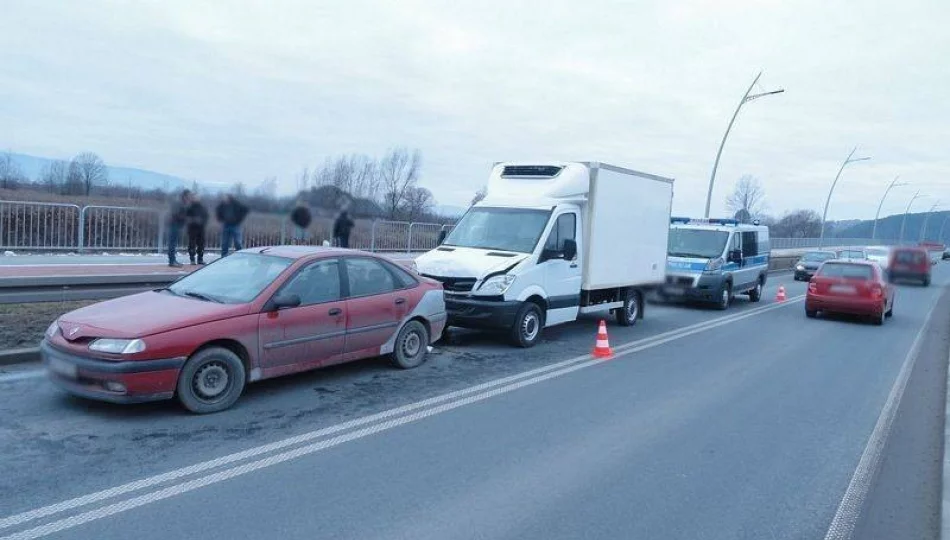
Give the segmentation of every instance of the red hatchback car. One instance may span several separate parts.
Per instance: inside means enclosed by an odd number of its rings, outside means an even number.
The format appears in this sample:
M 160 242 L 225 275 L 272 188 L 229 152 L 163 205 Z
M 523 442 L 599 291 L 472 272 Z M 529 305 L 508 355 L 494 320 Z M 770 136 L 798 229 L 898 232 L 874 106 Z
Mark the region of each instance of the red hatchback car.
M 223 258 L 162 289 L 106 301 L 65 314 L 49 327 L 40 349 L 51 379 L 68 392 L 88 398 L 123 403 L 170 399 L 176 395 L 185 408 L 196 413 L 216 412 L 231 406 L 241 394 L 246 383 L 368 357 L 390 354 L 397 367 L 412 368 L 424 363 L 429 344 L 440 336 L 447 320 L 441 284 L 418 275 L 382 257 L 356 251 L 326 248 L 275 247 L 246 250 Z
M 925 287 L 930 285 L 931 279 L 931 270 L 932 262 L 929 252 L 924 247 L 897 247 L 892 250 L 889 266 L 889 277 L 891 281 L 900 280 L 907 280 L 918 281 Z
M 813 318 L 820 312 L 829 312 L 868 316 L 878 325 L 883 324 L 885 318 L 892 316 L 895 293 L 895 288 L 884 279 L 883 271 L 877 263 L 871 261 L 851 260 L 833 260 L 824 263 L 810 281 L 807 290 L 805 304 L 806 317 Z

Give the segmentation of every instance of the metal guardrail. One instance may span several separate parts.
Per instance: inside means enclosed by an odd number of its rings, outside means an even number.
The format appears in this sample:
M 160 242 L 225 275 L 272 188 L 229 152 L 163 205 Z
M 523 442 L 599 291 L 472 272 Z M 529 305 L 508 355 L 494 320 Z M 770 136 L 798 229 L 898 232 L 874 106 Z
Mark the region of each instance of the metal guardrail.
M 0 200 L 0 249 L 57 250 L 73 250 L 81 243 L 78 239 L 81 209 L 78 205 L 70 204 L 9 201 Z
M 884 239 L 852 238 L 836 238 L 826 237 L 824 240 L 824 247 L 835 246 L 868 246 L 875 245 L 879 246 L 896 245 L 900 242 L 893 239 L 888 240 Z M 816 249 L 819 244 L 820 238 L 770 238 L 770 244 L 773 249 Z M 905 241 L 905 243 L 912 243 L 916 244 L 916 242 Z

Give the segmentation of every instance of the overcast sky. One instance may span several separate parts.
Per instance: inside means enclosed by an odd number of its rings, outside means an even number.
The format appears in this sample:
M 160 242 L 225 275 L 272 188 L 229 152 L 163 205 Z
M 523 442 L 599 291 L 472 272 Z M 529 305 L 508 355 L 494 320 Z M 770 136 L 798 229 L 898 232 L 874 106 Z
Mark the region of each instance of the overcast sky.
M 914 185 L 893 190 L 882 214 L 901 212 L 916 188 L 929 197 L 916 204 L 923 210 L 941 198 L 950 209 L 950 103 L 950 3 L 943 0 L 795 0 L 537 1 L 408 1 L 174 1 L 136 2 L 0 0 L 0 149 L 63 158 L 87 149 L 98 152 L 109 164 L 131 166 L 202 180 L 254 184 L 274 174 L 288 193 L 301 167 L 319 165 L 327 156 L 350 152 L 378 154 L 397 144 L 421 149 L 424 159 L 422 182 L 442 204 L 465 205 L 487 176 L 491 162 L 503 160 L 598 160 L 675 178 L 674 213 L 701 214 L 716 149 L 737 102 L 760 69 L 764 71 L 758 91 L 785 88 L 786 93 L 745 104 L 725 147 L 713 199 L 713 213 L 724 213 L 724 200 L 741 174 L 761 178 L 770 214 L 803 207 L 820 211 L 837 168 L 853 146 L 874 159 L 846 168 L 830 206 L 829 219 L 871 218 L 887 183 L 897 174 Z

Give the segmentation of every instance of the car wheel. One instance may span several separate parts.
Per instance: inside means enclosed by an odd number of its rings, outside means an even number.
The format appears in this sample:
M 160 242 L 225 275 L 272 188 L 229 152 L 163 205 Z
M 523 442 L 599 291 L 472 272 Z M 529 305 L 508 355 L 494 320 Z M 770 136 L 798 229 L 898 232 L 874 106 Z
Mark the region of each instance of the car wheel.
M 894 301 L 893 299 L 890 306 L 885 313 L 886 317 L 893 317 Z
M 817 315 L 817 310 L 810 310 L 806 309 L 805 312 L 807 318 L 815 318 Z
M 732 288 L 731 284 L 727 283 L 723 287 L 720 296 L 719 300 L 717 303 L 717 308 L 720 310 L 724 310 L 728 309 L 732 299 Z
M 396 366 L 403 369 L 409 369 L 417 367 L 425 362 L 429 343 L 429 333 L 424 324 L 417 320 L 413 320 L 406 323 L 398 333 L 391 358 Z
M 925 277 L 927 278 L 924 278 L 922 283 L 924 287 L 929 287 L 931 282 L 931 278 L 929 277 Z
M 199 414 L 207 414 L 221 411 L 233 405 L 243 392 L 246 380 L 244 365 L 239 357 L 232 351 L 219 347 L 211 347 L 197 352 L 186 362 L 179 375 L 177 389 L 177 396 L 182 405 L 191 412 Z
M 763 288 L 761 278 L 752 290 L 749 291 L 749 298 L 751 302 L 758 302 L 761 300 L 762 292 Z
M 886 313 L 882 310 L 881 314 L 876 314 L 872 316 L 872 320 L 875 325 L 879 326 L 884 324 L 886 317 Z
M 515 346 L 523 348 L 529 348 L 534 346 L 539 341 L 543 327 L 543 316 L 539 307 L 535 304 L 531 302 L 526 302 L 519 310 L 515 318 L 514 324 L 511 330 L 511 341 Z
M 641 297 L 639 293 L 631 290 L 624 302 L 624 306 L 620 309 L 616 311 L 616 317 L 617 321 L 620 326 L 631 326 L 635 325 L 640 316 L 640 307 Z

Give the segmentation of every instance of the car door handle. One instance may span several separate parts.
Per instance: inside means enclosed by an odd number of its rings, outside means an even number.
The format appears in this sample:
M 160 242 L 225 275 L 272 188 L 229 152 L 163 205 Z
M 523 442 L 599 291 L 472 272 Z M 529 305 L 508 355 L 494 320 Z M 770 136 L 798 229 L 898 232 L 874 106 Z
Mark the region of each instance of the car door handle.
M 337 316 L 342 314 L 342 309 L 338 308 L 333 308 L 328 311 L 328 315 L 333 316 Z
M 394 300 L 395 305 L 401 305 L 406 303 L 406 299 L 404 298 L 398 298 Z

